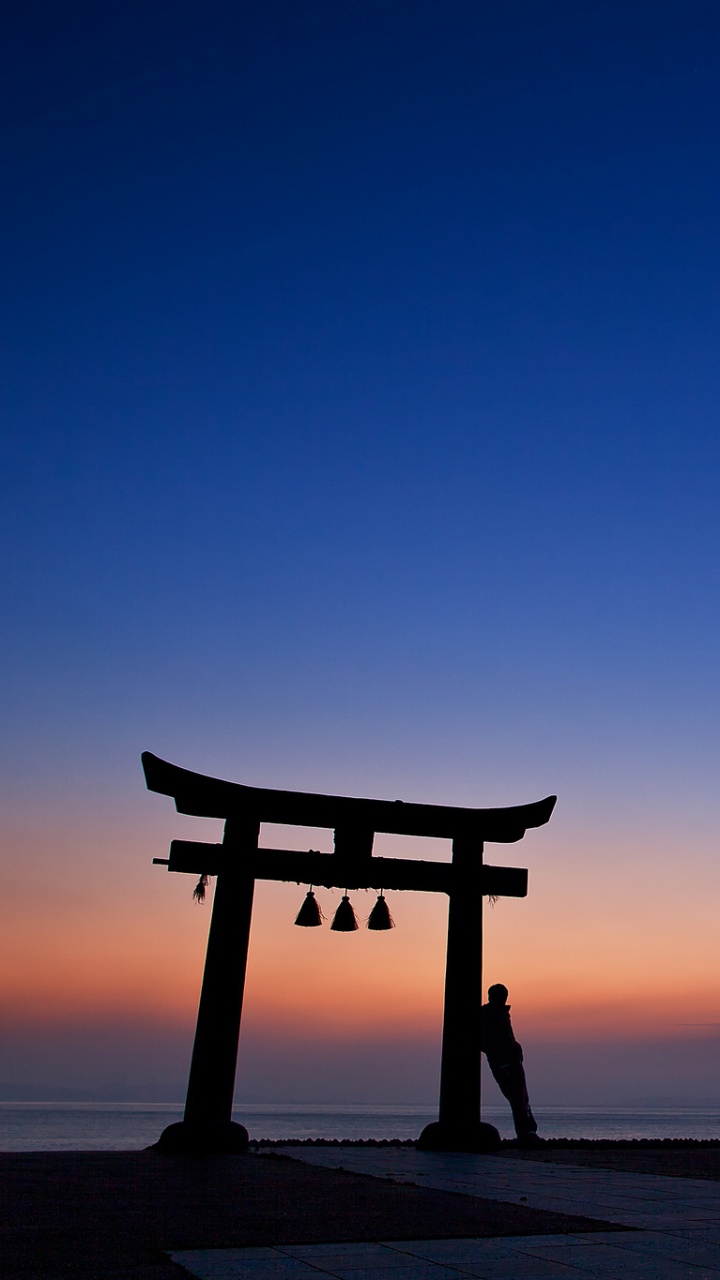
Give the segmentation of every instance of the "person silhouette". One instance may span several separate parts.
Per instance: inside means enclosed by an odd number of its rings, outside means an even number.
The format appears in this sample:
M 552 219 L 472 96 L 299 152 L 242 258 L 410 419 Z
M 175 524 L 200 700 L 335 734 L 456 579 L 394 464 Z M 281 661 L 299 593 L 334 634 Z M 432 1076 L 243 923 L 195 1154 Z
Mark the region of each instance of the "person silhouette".
M 508 989 L 502 984 L 497 983 L 488 988 L 488 1002 L 481 1008 L 481 1044 L 493 1076 L 505 1098 L 509 1101 L 519 1145 L 532 1146 L 541 1141 L 537 1136 L 537 1125 L 530 1106 L 523 1063 L 522 1047 L 515 1038 L 510 1019 L 510 1007 L 507 1003 Z

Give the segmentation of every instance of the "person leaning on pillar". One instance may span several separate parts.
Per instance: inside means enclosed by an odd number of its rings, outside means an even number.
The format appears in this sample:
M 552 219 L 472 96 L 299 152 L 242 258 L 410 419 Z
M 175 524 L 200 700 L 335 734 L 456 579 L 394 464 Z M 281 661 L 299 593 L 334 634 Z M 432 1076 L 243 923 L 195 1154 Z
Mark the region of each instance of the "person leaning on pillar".
M 537 1125 L 530 1106 L 523 1062 L 523 1051 L 513 1032 L 510 1017 L 510 1007 L 507 1003 L 508 989 L 502 984 L 497 983 L 488 989 L 488 1002 L 481 1008 L 481 1043 L 492 1074 L 502 1093 L 509 1102 L 519 1145 L 525 1147 L 538 1145 L 542 1141 L 537 1134 Z

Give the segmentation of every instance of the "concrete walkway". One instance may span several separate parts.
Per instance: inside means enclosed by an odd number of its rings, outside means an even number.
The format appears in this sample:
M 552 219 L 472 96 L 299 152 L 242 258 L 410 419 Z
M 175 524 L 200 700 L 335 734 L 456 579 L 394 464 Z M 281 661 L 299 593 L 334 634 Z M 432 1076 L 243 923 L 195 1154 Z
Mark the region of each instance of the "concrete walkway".
M 198 1250 L 173 1253 L 171 1258 L 200 1280 L 317 1280 L 321 1276 L 344 1280 L 459 1280 L 469 1276 L 492 1280 L 633 1280 L 720 1280 L 720 1183 L 640 1174 L 628 1174 L 502 1157 L 425 1153 L 409 1148 L 290 1148 L 283 1153 L 316 1165 L 410 1182 L 421 1186 L 606 1220 L 632 1228 L 626 1232 L 507 1237 L 472 1240 L 381 1241 L 375 1244 L 335 1244 L 287 1246 L 273 1248 Z

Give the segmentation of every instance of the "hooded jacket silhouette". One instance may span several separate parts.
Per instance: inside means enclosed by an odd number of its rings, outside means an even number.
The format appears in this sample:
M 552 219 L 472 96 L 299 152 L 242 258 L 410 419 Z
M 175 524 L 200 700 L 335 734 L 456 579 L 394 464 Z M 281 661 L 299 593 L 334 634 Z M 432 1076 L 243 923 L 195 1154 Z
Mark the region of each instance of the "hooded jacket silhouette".
M 532 1141 L 537 1133 L 537 1124 L 530 1107 L 523 1063 L 523 1051 L 513 1032 L 510 1016 L 510 1006 L 506 1003 L 509 990 L 502 984 L 496 984 L 488 989 L 488 1002 L 481 1007 L 481 1041 L 491 1072 L 501 1091 L 510 1104 L 517 1137 L 520 1142 Z

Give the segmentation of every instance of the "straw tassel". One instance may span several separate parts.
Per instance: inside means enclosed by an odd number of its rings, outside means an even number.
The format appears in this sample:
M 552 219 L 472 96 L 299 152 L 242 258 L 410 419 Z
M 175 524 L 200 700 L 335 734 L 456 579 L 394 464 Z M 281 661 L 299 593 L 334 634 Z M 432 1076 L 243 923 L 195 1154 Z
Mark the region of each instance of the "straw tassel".
M 381 891 L 368 919 L 367 924 L 368 929 L 372 930 L 381 931 L 389 930 L 395 927 L 393 919 L 391 915 L 384 895 Z
M 193 891 L 193 899 L 199 904 L 204 903 L 209 879 L 208 874 L 202 874 L 199 879 Z
M 303 927 L 320 927 L 324 918 L 319 904 L 316 899 L 313 891 L 311 887 L 307 893 L 296 918 L 294 924 Z
M 350 932 L 358 929 L 358 925 L 354 910 L 346 892 L 341 901 L 335 913 L 331 926 L 331 930 L 335 931 Z

